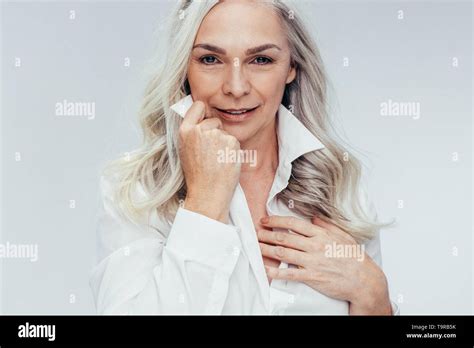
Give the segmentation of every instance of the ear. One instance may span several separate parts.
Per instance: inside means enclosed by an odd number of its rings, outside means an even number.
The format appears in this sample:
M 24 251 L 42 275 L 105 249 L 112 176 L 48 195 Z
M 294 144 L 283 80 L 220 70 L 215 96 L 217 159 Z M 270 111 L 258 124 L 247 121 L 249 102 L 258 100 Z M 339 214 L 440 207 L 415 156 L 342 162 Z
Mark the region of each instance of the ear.
M 295 66 L 292 61 L 290 64 L 290 68 L 287 76 L 286 83 L 287 84 L 291 83 L 296 77 L 296 66 Z

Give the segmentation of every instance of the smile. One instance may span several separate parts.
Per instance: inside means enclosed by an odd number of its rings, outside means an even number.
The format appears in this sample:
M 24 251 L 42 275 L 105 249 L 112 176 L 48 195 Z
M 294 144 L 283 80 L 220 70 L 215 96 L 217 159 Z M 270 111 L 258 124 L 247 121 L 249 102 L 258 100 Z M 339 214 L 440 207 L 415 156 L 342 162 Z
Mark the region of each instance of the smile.
M 217 112 L 218 111 L 220 116 L 225 119 L 231 121 L 238 121 L 236 122 L 242 121 L 250 117 L 258 107 L 259 106 L 251 108 L 233 109 L 222 109 L 216 108 Z

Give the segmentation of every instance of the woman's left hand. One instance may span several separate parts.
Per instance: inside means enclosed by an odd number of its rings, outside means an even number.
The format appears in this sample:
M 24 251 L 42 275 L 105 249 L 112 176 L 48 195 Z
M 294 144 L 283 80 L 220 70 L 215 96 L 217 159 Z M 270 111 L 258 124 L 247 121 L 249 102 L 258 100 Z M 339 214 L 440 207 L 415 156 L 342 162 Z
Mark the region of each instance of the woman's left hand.
M 297 233 L 262 230 L 257 231 L 261 251 L 264 256 L 298 266 L 298 268 L 292 268 L 282 269 L 265 266 L 268 277 L 272 279 L 282 279 L 303 282 L 314 289 L 332 298 L 349 301 L 349 314 L 392 315 L 387 283 L 384 273 L 372 259 L 366 254 L 364 245 L 357 244 L 353 237 L 336 226 L 328 223 L 315 216 L 311 223 L 295 217 L 275 216 L 269 216 L 266 223 L 264 218 L 260 221 L 264 227 L 287 229 Z

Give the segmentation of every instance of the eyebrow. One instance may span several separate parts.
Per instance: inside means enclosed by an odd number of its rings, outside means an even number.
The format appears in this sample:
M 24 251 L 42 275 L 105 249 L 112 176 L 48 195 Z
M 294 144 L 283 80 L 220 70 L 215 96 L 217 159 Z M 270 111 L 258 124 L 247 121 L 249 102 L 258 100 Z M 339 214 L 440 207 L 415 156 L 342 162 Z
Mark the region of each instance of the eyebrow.
M 269 44 L 265 44 L 250 48 L 245 51 L 246 55 L 249 55 L 264 51 L 268 49 L 275 48 L 281 51 L 281 49 L 278 45 L 267 43 Z M 221 54 L 226 54 L 226 52 L 224 49 L 211 44 L 203 43 L 199 44 L 193 45 L 193 49 L 197 48 L 201 48 L 214 52 Z

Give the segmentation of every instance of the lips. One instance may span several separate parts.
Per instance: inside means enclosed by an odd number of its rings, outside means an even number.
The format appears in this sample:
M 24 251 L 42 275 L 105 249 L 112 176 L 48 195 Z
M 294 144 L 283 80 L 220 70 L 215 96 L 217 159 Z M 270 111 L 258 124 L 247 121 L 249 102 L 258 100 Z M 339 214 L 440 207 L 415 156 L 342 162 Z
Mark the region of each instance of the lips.
M 224 109 L 216 108 L 217 110 L 233 115 L 241 115 L 252 111 L 258 107 L 251 107 L 249 108 L 231 109 Z
M 223 120 L 228 121 L 226 122 L 237 123 L 244 122 L 251 117 L 258 111 L 255 110 L 259 108 L 260 107 L 258 106 L 250 108 L 232 109 L 224 109 L 214 108 L 217 110 L 219 117 Z

